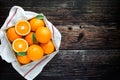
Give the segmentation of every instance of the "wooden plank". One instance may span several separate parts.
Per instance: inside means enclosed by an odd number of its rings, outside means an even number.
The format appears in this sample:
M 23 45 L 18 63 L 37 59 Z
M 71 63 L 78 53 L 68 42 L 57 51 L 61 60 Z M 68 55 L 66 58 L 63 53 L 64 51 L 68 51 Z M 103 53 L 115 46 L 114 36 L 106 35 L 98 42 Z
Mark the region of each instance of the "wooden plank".
M 39 13 L 44 13 L 48 19 L 49 20 L 59 29 L 62 35 L 62 41 L 60 49 L 60 51 L 46 66 L 43 70 L 35 79 L 36 80 L 89 80 L 119 80 L 120 68 L 120 63 L 119 65 L 120 59 L 120 42 L 119 17 L 120 17 L 119 12 L 119 1 L 117 0 L 51 0 L 21 0 L 23 1 L 15 0 L 0 0 L 0 19 L 1 19 L 0 23 L 0 27 L 2 26 L 5 20 L 8 15 L 10 8 L 14 5 L 18 5 L 22 7 L 26 10 L 33 11 Z M 11 65 L 0 59 L 1 68 L 0 69 L 0 80 L 14 80 L 19 79 L 24 80 L 12 67 Z M 98 49 L 100 50 L 95 50 Z
M 120 73 L 120 63 L 119 65 L 120 59 L 120 50 L 113 49 L 111 50 L 60 50 L 56 56 L 45 66 L 43 70 L 34 80 L 40 80 L 38 79 L 45 80 L 106 80 L 111 80 L 120 79 L 119 75 Z M 22 80 L 24 80 L 24 78 L 19 75 L 12 67 L 12 66 L 4 61 L 0 60 L 1 67 L 0 70 L 0 79 L 3 80 L 14 80 L 18 78 Z
M 118 29 L 114 26 L 109 27 L 103 26 L 96 26 L 89 24 L 83 23 L 80 25 L 76 25 L 72 26 L 74 25 L 60 26 L 56 26 L 60 31 L 62 35 L 62 40 L 60 49 L 119 49 L 120 47 L 120 30 Z
M 58 25 L 78 25 L 82 22 L 85 22 L 90 23 L 96 25 L 118 25 L 119 20 L 118 19 L 119 15 L 117 13 L 115 14 L 105 14 L 101 12 L 102 13 L 92 13 L 84 12 L 84 11 L 82 12 L 78 9 L 80 8 L 66 8 L 68 9 L 64 8 L 53 8 L 41 7 L 43 8 L 37 7 L 22 7 L 26 10 L 34 11 L 35 12 L 40 13 L 44 13 L 45 16 L 46 14 L 46 16 L 53 24 Z M 8 15 L 9 11 L 11 7 L 5 7 L 3 8 L 4 7 L 0 8 L 1 14 L 0 12 L 1 16 L 0 17 L 2 22 L 0 22 L 0 25 L 2 25 Z
M 81 21 L 88 22 L 92 24 L 99 25 L 108 24 L 106 25 L 112 24 L 113 26 L 113 23 L 118 25 L 119 21 L 119 16 L 120 18 L 118 11 L 119 11 L 118 4 L 119 6 L 119 1 L 113 0 L 109 1 L 105 0 L 61 0 L 63 1 L 54 0 L 50 1 L 50 0 L 45 1 L 45 0 L 27 0 L 23 1 L 13 0 L 14 1 L 8 0 L 1 0 L 0 3 L 0 17 L 2 21 L 0 23 L 0 27 L 8 15 L 8 13 L 10 9 L 13 5 L 18 5 L 22 7 L 26 10 L 34 11 L 35 12 L 40 13 L 44 13 L 50 20 L 50 21 L 56 25 L 79 25 L 79 24 Z

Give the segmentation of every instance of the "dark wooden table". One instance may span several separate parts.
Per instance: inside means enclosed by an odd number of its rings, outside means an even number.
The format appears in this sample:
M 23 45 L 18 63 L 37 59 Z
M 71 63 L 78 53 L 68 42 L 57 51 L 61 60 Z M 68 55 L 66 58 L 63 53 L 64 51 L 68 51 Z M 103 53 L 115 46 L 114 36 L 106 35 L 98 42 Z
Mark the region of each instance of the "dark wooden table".
M 54 0 L 24 0 L 26 1 L 20 0 L 0 0 L 0 26 L 2 26 L 4 22 L 8 15 L 9 11 L 12 6 L 17 5 L 22 7 L 26 10 L 34 11 L 38 13 L 44 13 L 48 19 L 50 21 L 59 29 L 62 35 L 62 40 L 60 50 L 56 56 L 45 66 L 43 70 L 34 80 L 119 80 L 120 78 L 120 33 L 119 20 L 120 18 L 119 13 L 119 9 L 118 4 L 119 6 L 120 1 L 116 0 L 109 0 L 111 1 L 105 0 L 60 0 L 62 1 Z M 14 80 L 18 79 L 20 80 L 24 80 L 24 78 L 19 75 L 13 68 L 12 66 L 4 61 L 0 58 L 0 80 Z

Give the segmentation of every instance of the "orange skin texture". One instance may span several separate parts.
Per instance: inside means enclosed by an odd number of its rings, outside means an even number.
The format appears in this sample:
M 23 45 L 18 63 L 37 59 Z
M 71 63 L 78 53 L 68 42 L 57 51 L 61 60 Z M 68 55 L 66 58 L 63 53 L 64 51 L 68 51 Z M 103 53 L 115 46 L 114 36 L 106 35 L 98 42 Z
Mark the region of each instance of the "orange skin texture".
M 12 43 L 15 39 L 20 38 L 21 38 L 21 36 L 17 34 L 14 27 L 12 27 L 8 29 L 7 33 L 7 37 Z
M 44 27 L 45 25 L 44 21 L 36 18 L 34 18 L 30 20 L 30 23 L 32 31 L 36 31 L 39 27 Z
M 51 38 L 51 34 L 50 30 L 46 27 L 41 27 L 37 29 L 36 32 L 36 38 L 38 42 L 43 43 L 47 43 Z
M 45 54 L 51 54 L 54 50 L 55 49 L 54 46 L 53 42 L 51 41 L 52 40 L 48 41 L 48 43 L 44 43 L 39 45 L 42 47 Z
M 25 39 L 28 43 L 30 45 L 34 44 L 34 42 L 32 37 L 34 33 L 35 32 L 30 32 L 29 34 L 25 36 Z M 37 41 L 37 39 L 35 43 L 39 43 Z
M 17 59 L 19 63 L 23 64 L 27 64 L 31 61 L 27 55 L 23 56 L 17 56 Z
M 32 61 L 38 60 L 42 58 L 44 54 L 43 49 L 39 46 L 35 44 L 31 45 L 28 49 L 27 54 Z

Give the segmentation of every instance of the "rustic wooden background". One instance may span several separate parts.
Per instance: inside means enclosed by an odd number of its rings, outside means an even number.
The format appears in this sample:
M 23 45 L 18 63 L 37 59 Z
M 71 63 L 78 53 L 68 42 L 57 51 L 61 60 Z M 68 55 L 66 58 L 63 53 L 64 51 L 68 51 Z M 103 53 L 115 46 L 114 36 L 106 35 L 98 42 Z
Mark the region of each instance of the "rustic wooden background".
M 59 29 L 62 35 L 62 40 L 60 50 L 60 52 L 48 63 L 40 74 L 33 80 L 105 80 L 103 79 L 110 80 L 119 80 L 120 70 L 120 29 L 119 24 L 120 16 L 119 9 L 118 5 L 120 4 L 120 0 L 59 0 L 18 0 L 0 0 L 0 26 L 2 26 L 4 22 L 8 15 L 9 11 L 12 6 L 17 5 L 22 7 L 26 10 L 34 11 L 38 13 L 44 13 L 48 19 L 50 21 Z M 19 79 L 24 80 L 24 78 L 19 75 L 12 67 L 11 65 L 0 59 L 0 80 L 14 80 Z

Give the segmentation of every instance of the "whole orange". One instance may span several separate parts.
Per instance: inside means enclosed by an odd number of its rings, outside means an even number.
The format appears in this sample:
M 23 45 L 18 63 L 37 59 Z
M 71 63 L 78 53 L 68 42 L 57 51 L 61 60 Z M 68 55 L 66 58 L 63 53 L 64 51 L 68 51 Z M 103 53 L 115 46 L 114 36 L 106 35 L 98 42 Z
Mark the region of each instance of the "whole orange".
M 30 32 L 29 34 L 25 36 L 25 40 L 27 41 L 29 45 L 31 45 L 35 43 L 37 43 L 36 37 L 34 32 Z
M 39 45 L 42 47 L 42 48 L 45 54 L 51 54 L 54 50 L 55 49 L 54 46 L 53 42 L 51 40 L 46 43 L 43 43 Z
M 28 49 L 27 54 L 29 58 L 33 61 L 38 60 L 42 58 L 44 54 L 43 49 L 39 46 L 35 44 L 31 45 Z
M 14 27 L 10 27 L 7 31 L 7 37 L 12 43 L 15 39 L 20 38 L 21 38 L 21 36 L 17 34 Z
M 41 27 L 37 29 L 36 32 L 36 38 L 38 42 L 43 43 L 47 43 L 51 38 L 51 34 L 50 30 L 46 27 Z
M 31 27 L 32 31 L 36 31 L 38 29 L 36 28 L 42 27 L 46 26 L 45 25 L 43 20 L 41 19 L 39 19 L 35 17 L 36 18 L 31 19 L 30 22 Z
M 22 64 L 26 64 L 30 62 L 31 61 L 27 55 L 23 55 L 25 56 L 17 56 L 17 58 L 18 62 Z

